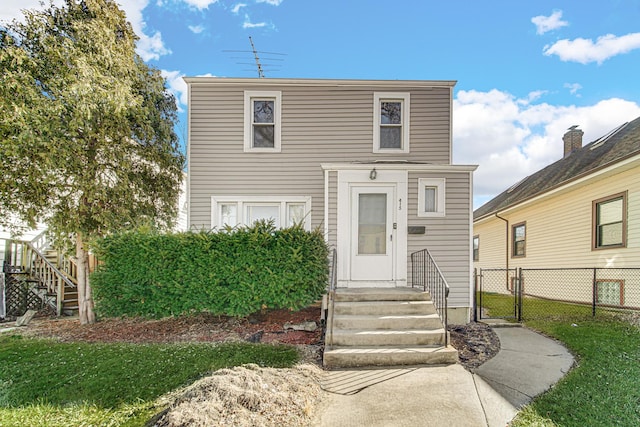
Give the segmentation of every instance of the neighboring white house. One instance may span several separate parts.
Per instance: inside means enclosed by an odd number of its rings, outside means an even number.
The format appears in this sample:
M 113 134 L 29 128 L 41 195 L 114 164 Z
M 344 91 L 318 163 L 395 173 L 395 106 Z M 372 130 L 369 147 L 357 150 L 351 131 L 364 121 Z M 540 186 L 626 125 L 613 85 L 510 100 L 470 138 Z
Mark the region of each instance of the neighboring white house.
M 411 285 L 411 253 L 428 248 L 451 287 L 449 305 L 452 322 L 465 322 L 469 319 L 472 291 L 471 283 L 472 175 L 477 166 L 452 164 L 452 103 L 453 81 L 402 81 L 266 79 L 187 77 L 189 89 L 188 184 L 189 228 L 206 229 L 249 224 L 260 218 L 273 219 L 279 228 L 301 221 L 307 229 L 320 228 L 338 255 L 337 278 L 339 287 L 402 287 Z
M 593 272 L 583 273 L 582 286 L 578 287 L 578 274 L 562 276 L 562 280 L 533 282 L 531 278 L 523 284 L 526 293 L 549 298 L 569 298 L 567 288 L 582 289 L 582 295 L 577 290 L 570 293 L 574 301 L 589 302 L 593 299 L 592 283 L 595 282 L 595 302 L 617 306 L 640 307 L 640 117 L 620 126 L 583 147 L 581 130 L 573 126 L 564 136 L 564 154 L 563 158 L 513 185 L 474 212 L 474 266 L 483 269 L 527 268 L 531 269 L 568 268 L 608 268 L 595 277 Z

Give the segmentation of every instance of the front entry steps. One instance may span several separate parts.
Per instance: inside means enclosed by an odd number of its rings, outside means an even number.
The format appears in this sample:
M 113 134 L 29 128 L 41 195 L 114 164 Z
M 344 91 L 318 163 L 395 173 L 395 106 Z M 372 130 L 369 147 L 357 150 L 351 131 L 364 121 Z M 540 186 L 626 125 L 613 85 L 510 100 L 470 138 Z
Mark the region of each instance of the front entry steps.
M 336 291 L 333 310 L 329 307 L 323 364 L 328 368 L 440 364 L 451 364 L 457 362 L 457 350 L 450 346 L 445 347 L 445 330 L 428 293 L 410 288 L 341 288 Z

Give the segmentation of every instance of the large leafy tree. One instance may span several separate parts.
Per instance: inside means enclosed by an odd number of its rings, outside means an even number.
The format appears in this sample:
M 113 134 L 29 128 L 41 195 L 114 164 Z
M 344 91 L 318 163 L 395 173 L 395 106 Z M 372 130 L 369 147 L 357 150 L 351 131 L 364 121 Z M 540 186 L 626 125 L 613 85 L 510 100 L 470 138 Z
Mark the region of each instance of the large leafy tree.
M 184 160 L 173 128 L 177 118 L 175 99 L 167 90 L 159 71 L 144 63 L 135 51 L 136 37 L 124 14 L 113 0 L 68 0 L 60 7 L 49 4 L 42 10 L 24 11 L 24 20 L 0 24 L 0 207 L 0 226 L 16 219 L 30 225 L 40 222 L 46 224 L 59 245 L 66 242 L 73 248 L 78 266 L 78 290 L 81 323 L 93 323 L 95 319 L 92 294 L 88 276 L 88 241 L 116 230 L 150 224 L 161 228 L 171 226 L 175 216 Z

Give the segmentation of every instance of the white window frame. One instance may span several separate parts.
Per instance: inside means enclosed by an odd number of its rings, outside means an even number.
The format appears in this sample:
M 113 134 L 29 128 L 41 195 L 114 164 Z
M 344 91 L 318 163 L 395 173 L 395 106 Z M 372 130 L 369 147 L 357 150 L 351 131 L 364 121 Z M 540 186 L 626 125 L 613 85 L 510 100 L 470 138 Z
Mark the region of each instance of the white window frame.
M 445 203 L 445 196 L 446 178 L 418 178 L 418 203 L 417 216 L 425 218 L 442 217 L 446 216 Z M 424 210 L 425 204 L 425 187 L 436 187 L 436 211 L 432 212 L 427 212 Z
M 211 201 L 211 226 L 220 229 L 224 227 L 221 223 L 221 205 L 226 204 L 237 204 L 237 226 L 251 225 L 245 223 L 247 213 L 246 206 L 261 204 L 264 205 L 279 205 L 281 226 L 284 224 L 287 228 L 290 220 L 288 208 L 289 204 L 305 204 L 305 215 L 303 227 L 306 231 L 311 231 L 311 202 L 312 198 L 309 196 L 212 196 Z
M 386 154 L 403 153 L 410 153 L 410 94 L 407 92 L 374 92 L 374 106 L 373 129 L 373 153 L 382 153 Z M 401 102 L 402 106 L 402 145 L 400 149 L 388 148 L 380 148 L 381 107 L 381 102 Z
M 268 153 L 281 152 L 281 91 L 244 91 L 244 152 Z M 274 100 L 274 147 L 253 147 L 253 100 Z

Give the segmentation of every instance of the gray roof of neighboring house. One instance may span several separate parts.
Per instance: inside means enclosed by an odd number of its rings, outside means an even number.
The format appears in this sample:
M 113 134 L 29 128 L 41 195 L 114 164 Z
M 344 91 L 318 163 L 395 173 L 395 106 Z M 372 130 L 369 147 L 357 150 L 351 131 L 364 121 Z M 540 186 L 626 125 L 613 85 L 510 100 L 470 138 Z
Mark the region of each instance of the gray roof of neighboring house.
M 522 202 L 561 185 L 632 156 L 640 154 L 640 117 L 622 125 L 618 128 L 577 150 L 560 160 L 529 176 L 474 211 L 474 221 Z

